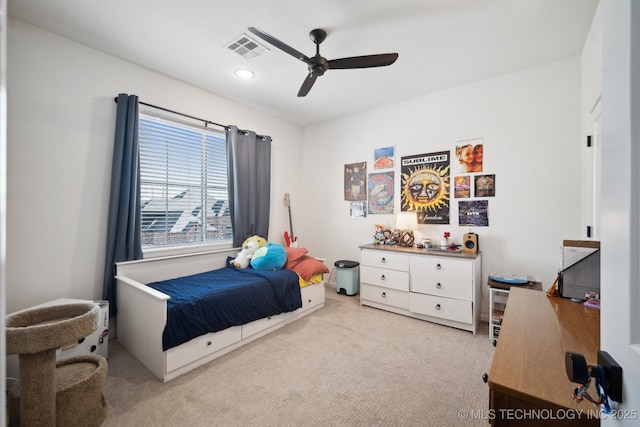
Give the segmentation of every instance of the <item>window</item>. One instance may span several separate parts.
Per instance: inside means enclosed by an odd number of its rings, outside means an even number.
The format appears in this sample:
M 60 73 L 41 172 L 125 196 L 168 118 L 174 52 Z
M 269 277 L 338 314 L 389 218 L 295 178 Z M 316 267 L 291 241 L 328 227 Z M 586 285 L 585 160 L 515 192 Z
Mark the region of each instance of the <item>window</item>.
M 233 240 L 228 201 L 226 141 L 224 132 L 178 120 L 149 114 L 140 110 L 139 121 L 139 148 L 140 156 L 142 249 L 208 243 L 227 243 Z

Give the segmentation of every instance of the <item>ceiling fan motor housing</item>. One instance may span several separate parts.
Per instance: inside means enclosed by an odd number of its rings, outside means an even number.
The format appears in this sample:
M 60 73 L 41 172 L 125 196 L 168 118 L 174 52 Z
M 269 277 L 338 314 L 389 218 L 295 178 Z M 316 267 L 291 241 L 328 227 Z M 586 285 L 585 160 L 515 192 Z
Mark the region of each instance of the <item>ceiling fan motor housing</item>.
M 322 57 L 317 56 L 313 58 L 314 62 L 315 63 L 308 65 L 308 69 L 310 73 L 316 76 L 322 76 L 328 69 L 328 63 L 326 59 Z

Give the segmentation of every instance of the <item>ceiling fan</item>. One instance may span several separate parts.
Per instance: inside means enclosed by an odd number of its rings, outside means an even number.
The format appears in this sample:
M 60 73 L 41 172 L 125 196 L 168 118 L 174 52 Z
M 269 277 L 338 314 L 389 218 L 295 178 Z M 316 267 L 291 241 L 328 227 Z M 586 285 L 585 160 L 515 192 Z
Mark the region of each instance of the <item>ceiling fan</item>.
M 348 57 L 339 59 L 329 60 L 321 56 L 319 51 L 320 45 L 325 39 L 328 33 L 321 29 L 315 29 L 310 32 L 309 37 L 316 45 L 316 55 L 310 58 L 284 43 L 261 30 L 254 27 L 248 27 L 249 31 L 272 45 L 306 63 L 309 72 L 300 89 L 297 96 L 302 97 L 306 96 L 315 83 L 317 77 L 322 76 L 328 69 L 348 69 L 378 67 L 391 65 L 397 60 L 398 54 L 394 53 Z

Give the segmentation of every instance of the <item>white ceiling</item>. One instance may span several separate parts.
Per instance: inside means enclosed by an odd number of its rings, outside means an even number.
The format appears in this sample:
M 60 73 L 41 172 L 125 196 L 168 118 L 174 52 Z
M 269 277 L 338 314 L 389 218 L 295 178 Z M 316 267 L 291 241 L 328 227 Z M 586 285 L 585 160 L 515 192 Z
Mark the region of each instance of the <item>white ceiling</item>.
M 313 124 L 533 66 L 580 54 L 599 0 L 210 0 L 8 0 L 9 16 L 224 97 L 266 112 L 300 126 Z M 311 58 L 315 53 L 315 46 L 308 35 L 313 28 L 322 28 L 329 34 L 319 50 L 326 59 L 392 52 L 400 53 L 397 62 L 389 67 L 349 70 L 330 70 L 318 80 L 305 98 L 295 96 L 307 73 L 306 64 L 272 46 L 260 56 L 247 60 L 224 47 L 251 26 L 255 26 Z M 245 82 L 234 76 L 234 69 L 251 68 L 257 76 Z

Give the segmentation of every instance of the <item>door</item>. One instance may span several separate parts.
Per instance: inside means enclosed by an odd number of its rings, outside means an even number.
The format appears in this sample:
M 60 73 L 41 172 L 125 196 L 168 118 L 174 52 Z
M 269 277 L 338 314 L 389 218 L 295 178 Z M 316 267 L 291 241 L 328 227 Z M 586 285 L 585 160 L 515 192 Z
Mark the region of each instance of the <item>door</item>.
M 601 193 L 601 293 L 602 297 L 601 320 L 601 349 L 608 352 L 623 369 L 623 401 L 616 412 L 602 421 L 602 427 L 619 426 L 638 426 L 640 418 L 640 270 L 638 263 L 640 256 L 640 177 L 639 168 L 640 158 L 640 46 L 637 42 L 640 38 L 640 2 L 631 0 L 600 1 L 602 12 L 602 57 L 603 65 L 602 94 L 602 183 L 606 188 Z
M 599 241 L 600 239 L 601 215 L 600 211 L 601 201 L 601 157 L 602 153 L 601 134 L 601 119 L 602 115 L 601 110 L 601 100 L 599 97 L 589 114 L 589 124 L 590 146 L 588 149 L 588 163 L 589 167 L 588 176 L 589 183 L 588 198 L 588 207 L 587 238 Z

